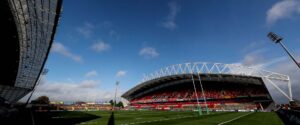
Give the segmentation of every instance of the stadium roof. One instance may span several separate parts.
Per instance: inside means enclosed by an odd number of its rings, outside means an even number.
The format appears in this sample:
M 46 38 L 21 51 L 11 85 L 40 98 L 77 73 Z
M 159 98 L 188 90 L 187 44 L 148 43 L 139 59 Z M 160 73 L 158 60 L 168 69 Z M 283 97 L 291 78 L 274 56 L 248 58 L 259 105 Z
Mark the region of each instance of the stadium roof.
M 3 51 L 4 57 L 8 57 L 7 55 L 13 54 L 15 58 L 6 58 L 7 60 L 3 63 L 10 66 L 5 67 L 3 73 L 5 76 L 3 82 L 0 83 L 0 97 L 10 102 L 15 102 L 17 101 L 31 91 L 34 87 L 42 71 L 49 53 L 56 29 L 58 22 L 62 4 L 62 0 L 45 0 L 41 1 L 27 0 L 3 0 L 1 6 L 1 12 L 6 20 L 0 23 L 4 26 L 1 29 L 4 34 L 6 43 L 12 43 L 7 46 L 5 46 L 5 50 L 9 51 L 0 50 Z M 10 62 L 15 62 L 11 64 Z
M 202 62 L 196 62 L 194 63 L 189 63 L 179 64 L 168 66 L 148 75 L 144 75 L 144 78 L 142 82 L 133 88 L 124 93 L 122 96 L 123 97 L 129 100 L 136 97 L 153 90 L 150 89 L 156 89 L 154 87 L 158 85 L 162 86 L 165 83 L 181 83 L 185 80 L 191 81 L 192 74 L 197 76 L 201 76 L 201 80 L 207 81 L 218 80 L 224 81 L 237 82 L 257 84 L 265 83 L 266 84 L 270 84 L 273 86 L 287 98 L 292 101 L 292 96 L 289 76 L 261 69 L 239 65 L 233 64 L 212 63 Z M 285 82 L 289 89 L 289 93 L 287 94 L 280 88 L 275 84 L 275 80 L 277 82 Z
M 121 96 L 129 100 L 133 99 L 162 88 L 171 86 L 179 84 L 190 83 L 192 82 L 192 75 L 190 74 L 180 74 L 176 75 L 166 76 L 156 79 L 153 79 L 142 83 L 136 86 Z M 194 77 L 195 81 L 199 81 L 199 75 L 200 77 L 202 82 L 207 81 L 221 82 L 228 83 L 232 83 L 246 85 L 250 84 L 257 85 L 263 85 L 263 80 L 259 77 L 253 77 L 237 75 L 219 74 L 198 74 L 193 74 L 193 79 Z

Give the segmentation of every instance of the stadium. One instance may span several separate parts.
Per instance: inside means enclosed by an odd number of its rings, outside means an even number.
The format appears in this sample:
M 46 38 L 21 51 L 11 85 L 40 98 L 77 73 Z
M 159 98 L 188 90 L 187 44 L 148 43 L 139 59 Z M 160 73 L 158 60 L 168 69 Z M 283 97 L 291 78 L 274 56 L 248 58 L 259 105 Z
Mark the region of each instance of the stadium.
M 55 38 L 56 32 L 60 19 L 62 8 L 62 0 L 2 0 L 0 11 L 2 18 L 0 23 L 2 38 L 5 43 L 0 50 L 1 57 L 3 58 L 1 71 L 2 77 L 0 84 L 0 124 L 6 124 L 61 125 L 85 124 L 96 125 L 103 124 L 116 125 L 142 124 L 143 125 L 155 124 L 159 125 L 172 124 L 180 125 L 195 124 L 203 124 L 207 125 L 216 124 L 220 125 L 225 124 L 270 124 L 274 125 L 291 124 L 300 124 L 299 111 L 294 110 L 289 105 L 296 102 L 293 98 L 290 77 L 287 75 L 265 70 L 255 67 L 248 67 L 237 64 L 231 64 L 200 62 L 177 64 L 165 67 L 153 73 L 145 74 L 142 81 L 121 96 L 129 101 L 129 106 L 116 106 L 117 98 L 117 85 L 114 93 L 116 98 L 110 97 L 111 102 L 107 102 L 100 104 L 94 102 L 90 103 L 79 101 L 73 104 L 65 104 L 62 99 L 59 103 L 50 103 L 48 96 L 50 95 L 39 96 L 48 98 L 47 103 L 41 103 L 38 99 L 30 101 L 33 93 L 40 82 L 41 78 L 46 71 L 45 65 Z M 278 93 L 283 97 L 287 99 L 290 103 L 280 107 L 276 103 L 274 91 Z M 75 56 L 64 48 L 65 55 L 73 57 Z M 83 86 L 79 89 L 90 89 L 96 86 L 91 83 L 91 87 Z M 113 29 L 110 29 L 109 35 L 113 36 L 117 34 Z M 92 25 L 86 24 L 84 29 L 91 29 Z M 154 51 L 154 56 L 160 55 Z M 73 96 L 71 94 L 58 96 Z M 111 47 L 102 43 L 103 46 Z M 23 98 L 25 102 L 19 101 Z M 76 12 L 72 10 L 72 15 Z M 286 89 L 278 85 L 283 85 Z M 79 10 L 83 12 L 84 8 Z M 114 79 L 109 76 L 108 79 Z M 106 22 L 105 25 L 111 24 Z M 81 16 L 76 15 L 76 18 Z
M 289 87 L 289 94 L 287 94 L 274 83 L 278 82 L 282 82 L 287 86 L 290 86 L 289 76 L 273 72 L 249 67 L 245 67 L 238 65 L 230 64 L 212 63 L 198 62 L 196 63 L 187 63 L 174 65 L 163 68 L 156 72 L 145 77 L 144 81 L 122 95 L 125 98 L 130 101 L 130 108 L 136 109 L 161 110 L 197 110 L 198 105 L 202 110 L 213 111 L 253 111 L 257 110 L 264 111 L 271 111 L 274 107 L 274 102 L 265 84 L 269 84 L 274 87 L 291 101 L 292 99 L 291 88 Z

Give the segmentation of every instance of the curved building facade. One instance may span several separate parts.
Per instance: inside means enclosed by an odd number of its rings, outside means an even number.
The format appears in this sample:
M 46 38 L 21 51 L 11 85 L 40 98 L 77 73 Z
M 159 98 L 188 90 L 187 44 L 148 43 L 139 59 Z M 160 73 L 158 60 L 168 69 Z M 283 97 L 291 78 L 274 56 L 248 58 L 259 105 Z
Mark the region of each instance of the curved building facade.
M 1 19 L 1 33 L 4 33 L 2 38 L 4 43 L 1 49 L 1 55 L 2 59 L 1 64 L 3 67 L 0 74 L 4 74 L 1 79 L 0 86 L 0 98 L 10 103 L 14 103 L 27 94 L 32 90 L 38 81 L 39 77 L 42 72 L 50 50 L 54 37 L 57 25 L 59 20 L 61 9 L 62 4 L 62 0 L 1 0 L 1 16 L 3 16 L 3 19 Z

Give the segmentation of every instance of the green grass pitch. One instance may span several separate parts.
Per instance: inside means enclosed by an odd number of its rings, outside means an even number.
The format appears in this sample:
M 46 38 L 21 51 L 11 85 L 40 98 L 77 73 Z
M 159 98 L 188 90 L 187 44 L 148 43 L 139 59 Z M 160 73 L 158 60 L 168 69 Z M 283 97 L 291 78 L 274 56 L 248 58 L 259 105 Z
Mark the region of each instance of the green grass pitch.
M 203 115 L 198 117 L 197 112 L 190 112 L 168 111 L 115 111 L 114 116 L 114 121 L 116 125 L 193 125 L 197 124 L 206 125 L 219 125 L 217 124 L 224 125 L 283 125 L 283 123 L 277 115 L 273 112 L 251 112 L 253 113 L 245 112 L 222 112 L 212 113 L 208 115 Z M 80 123 L 80 124 L 91 125 L 107 125 L 109 119 L 112 113 L 108 111 L 88 111 L 87 113 L 99 116 L 100 118 Z

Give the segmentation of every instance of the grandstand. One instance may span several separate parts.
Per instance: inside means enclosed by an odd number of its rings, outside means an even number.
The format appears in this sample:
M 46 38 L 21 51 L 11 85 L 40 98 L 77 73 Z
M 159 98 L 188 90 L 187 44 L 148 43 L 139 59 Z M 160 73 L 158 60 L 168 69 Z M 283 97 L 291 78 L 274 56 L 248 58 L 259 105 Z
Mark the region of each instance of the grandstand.
M 122 95 L 122 96 L 130 101 L 130 108 L 136 109 L 163 110 L 193 110 L 197 109 L 198 105 L 204 109 L 207 108 L 216 111 L 247 111 L 262 110 L 266 111 L 272 109 L 274 105 L 274 101 L 267 88 L 266 84 L 269 84 L 274 87 L 286 97 L 290 100 L 292 100 L 291 87 L 288 95 L 274 83 L 278 82 L 282 82 L 289 86 L 290 86 L 289 76 L 264 70 L 232 64 L 208 63 L 188 63 L 169 66 L 158 71 L 145 77 L 144 81 Z
M 35 115 L 30 108 L 23 108 L 27 105 L 17 103 L 19 100 L 32 91 L 33 91 L 38 82 L 39 78 L 42 73 L 51 48 L 61 12 L 62 0 L 0 0 L 1 30 L 1 37 L 2 43 L 0 51 L 1 57 L 1 66 L 0 97 L 0 118 L 1 124 L 34 124 L 33 122 L 34 116 L 40 116 L 44 117 L 43 121 L 48 118 L 46 114 Z
M 2 59 L 1 64 L 2 67 L 1 72 L 2 77 L 0 84 L 0 104 L 11 104 L 16 102 L 27 94 L 34 89 L 37 82 L 42 71 L 48 56 L 54 37 L 60 14 L 62 2 L 61 0 L 44 0 L 40 1 L 28 0 L 1 0 L 1 28 L 2 40 L 4 44 L 1 47 L 1 55 Z

